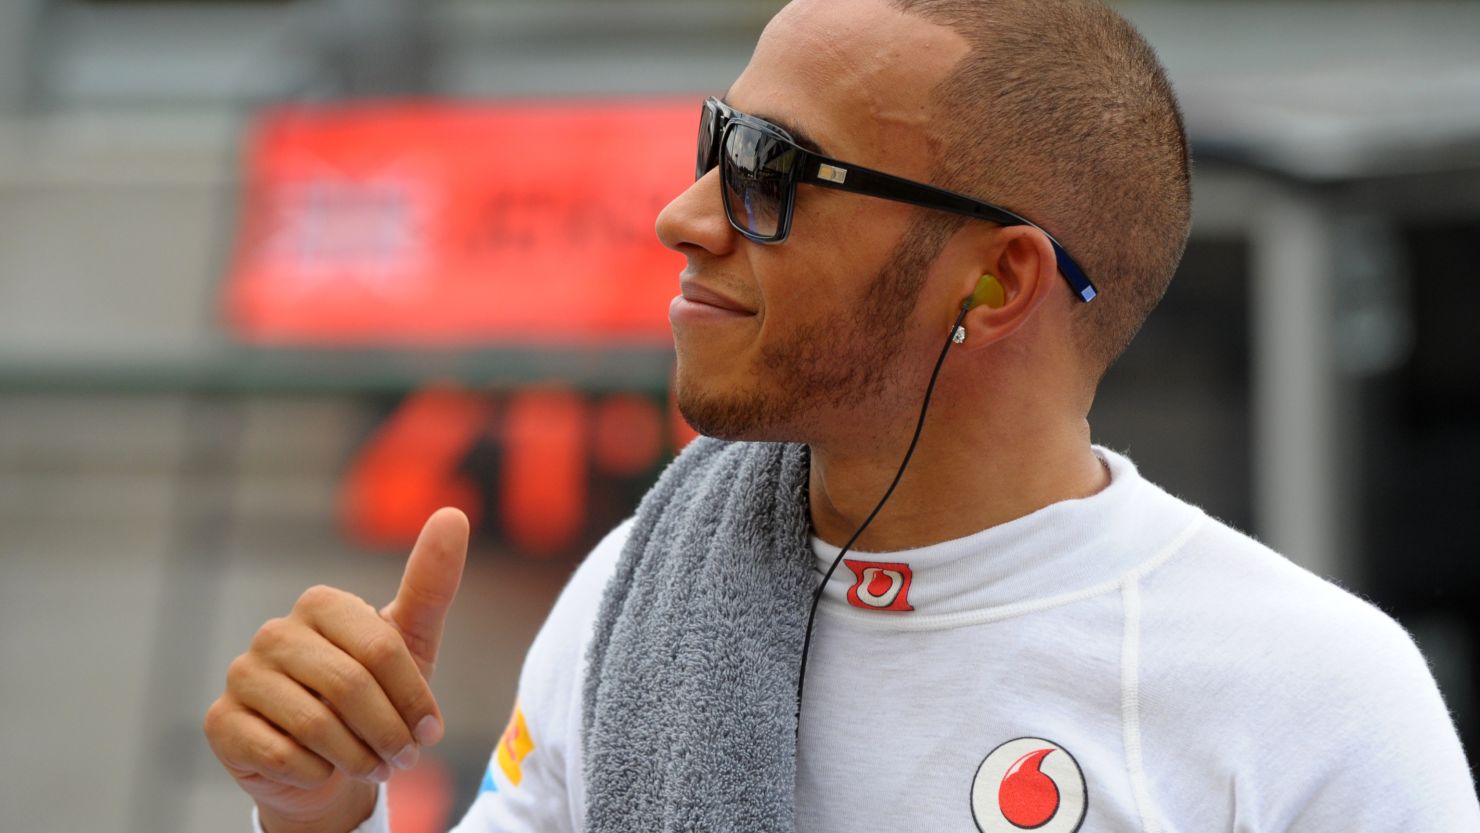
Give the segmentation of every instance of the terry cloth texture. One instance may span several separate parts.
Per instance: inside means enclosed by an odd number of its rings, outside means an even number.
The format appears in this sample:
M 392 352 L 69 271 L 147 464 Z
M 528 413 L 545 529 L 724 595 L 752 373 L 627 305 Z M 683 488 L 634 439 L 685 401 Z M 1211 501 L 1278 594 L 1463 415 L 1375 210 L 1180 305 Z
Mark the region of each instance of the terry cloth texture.
M 587 830 L 597 833 L 680 831 L 791 833 L 794 829 L 797 676 L 808 609 L 815 583 L 807 506 L 808 452 L 801 444 L 727 443 L 699 437 L 669 467 L 642 503 L 595 622 L 583 695 Z

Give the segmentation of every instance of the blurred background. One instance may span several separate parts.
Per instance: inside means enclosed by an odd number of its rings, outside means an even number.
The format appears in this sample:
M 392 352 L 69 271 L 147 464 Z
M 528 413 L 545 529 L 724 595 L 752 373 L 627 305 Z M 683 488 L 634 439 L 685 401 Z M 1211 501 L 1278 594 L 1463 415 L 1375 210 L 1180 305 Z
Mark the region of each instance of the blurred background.
M 453 502 L 474 517 L 475 543 L 436 682 L 452 731 L 427 766 L 392 783 L 408 797 L 398 833 L 438 829 L 466 807 L 508 714 L 524 649 L 584 549 L 629 512 L 663 463 L 691 436 L 670 408 L 666 306 L 680 262 L 651 239 L 655 211 L 691 177 L 697 102 L 728 87 L 778 3 L 771 0 L 174 0 L 8 0 L 0 5 L 0 704 L 0 827 L 10 832 L 246 830 L 249 803 L 214 762 L 198 726 L 230 663 L 264 619 L 283 614 L 309 584 L 328 582 L 383 604 L 394 591 L 409 544 L 430 508 Z M 1385 608 L 1416 634 L 1475 759 L 1480 752 L 1476 649 L 1480 639 L 1480 348 L 1480 48 L 1480 3 L 1327 2 L 1142 2 L 1118 4 L 1159 49 L 1183 100 L 1197 161 L 1194 239 L 1165 303 L 1106 382 L 1092 419 L 1098 442 L 1128 452 L 1150 478 Z

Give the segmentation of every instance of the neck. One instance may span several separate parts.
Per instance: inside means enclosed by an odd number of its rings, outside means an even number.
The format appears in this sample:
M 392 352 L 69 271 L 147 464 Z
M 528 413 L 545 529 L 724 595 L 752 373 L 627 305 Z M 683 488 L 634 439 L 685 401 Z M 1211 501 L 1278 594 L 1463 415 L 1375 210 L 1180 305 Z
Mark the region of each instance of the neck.
M 1109 484 L 1109 475 L 1091 448 L 1088 423 L 1082 418 L 1055 422 L 1036 414 L 997 414 L 993 421 L 982 419 L 979 412 L 947 401 L 931 405 L 920 442 L 894 494 L 853 546 L 858 551 L 884 552 L 915 548 L 961 537 L 1024 516 L 1053 503 L 1093 495 Z M 890 431 L 886 442 L 871 441 L 812 443 L 809 480 L 811 521 L 817 536 L 841 548 L 875 507 L 898 470 L 911 434 Z

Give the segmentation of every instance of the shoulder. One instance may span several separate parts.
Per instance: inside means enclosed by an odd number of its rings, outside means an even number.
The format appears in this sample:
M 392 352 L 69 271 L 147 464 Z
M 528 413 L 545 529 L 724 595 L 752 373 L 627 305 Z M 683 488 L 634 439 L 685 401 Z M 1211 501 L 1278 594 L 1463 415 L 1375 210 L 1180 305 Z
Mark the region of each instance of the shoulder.
M 592 550 L 577 568 L 561 592 L 533 643 L 527 656 L 521 688 L 543 684 L 552 685 L 561 690 L 574 682 L 569 673 L 574 670 L 575 661 L 582 656 L 605 589 L 612 576 L 632 528 L 633 519 L 629 518 L 609 532 Z M 562 677 L 551 681 L 552 676 Z
M 1268 665 L 1283 661 L 1328 668 L 1369 666 L 1374 662 L 1421 660 L 1409 635 L 1391 617 L 1360 596 L 1301 567 L 1260 542 L 1213 519 L 1207 519 L 1176 557 L 1144 579 L 1148 625 L 1155 625 L 1160 617 L 1194 646 L 1201 641 L 1231 650 L 1238 646 L 1256 648 Z
M 1301 567 L 1259 541 L 1211 517 L 1140 476 L 1128 460 L 1101 449 L 1112 468 L 1134 483 L 1134 500 L 1122 500 L 1118 512 L 1131 519 L 1116 526 L 1122 535 L 1106 542 L 1107 546 L 1154 553 L 1133 572 L 1140 595 L 1142 638 L 1149 649 L 1148 660 L 1176 658 L 1213 674 L 1247 652 L 1256 669 L 1275 669 L 1287 664 L 1300 669 L 1338 665 L 1343 662 L 1358 665 L 1384 659 L 1411 660 L 1417 654 L 1406 632 L 1381 610 L 1352 592 Z
M 1176 665 L 1180 674 L 1227 684 L 1226 676 L 1237 675 L 1243 687 L 1255 684 L 1292 692 L 1309 685 L 1331 693 L 1333 686 L 1349 696 L 1380 697 L 1384 686 L 1374 674 L 1385 670 L 1430 679 L 1427 667 L 1408 633 L 1383 611 L 1355 594 L 1303 568 L 1255 540 L 1211 518 L 1190 538 L 1179 555 L 1145 577 L 1143 584 L 1143 642 L 1147 647 L 1148 671 L 1162 662 Z
M 1425 660 L 1410 635 L 1382 610 L 1351 592 L 1304 569 L 1256 541 L 1218 522 L 1208 521 L 1179 555 L 1143 579 L 1141 630 L 1141 707 L 1148 746 L 1179 750 L 1176 757 L 1203 757 L 1198 767 L 1225 789 L 1231 786 L 1240 813 L 1263 819 L 1256 829 L 1371 829 L 1369 825 L 1423 820 L 1417 829 L 1447 829 L 1442 826 L 1476 818 L 1474 791 L 1454 726 Z M 1185 746 L 1189 736 L 1206 742 L 1200 752 Z M 1291 762 L 1271 771 L 1268 761 Z

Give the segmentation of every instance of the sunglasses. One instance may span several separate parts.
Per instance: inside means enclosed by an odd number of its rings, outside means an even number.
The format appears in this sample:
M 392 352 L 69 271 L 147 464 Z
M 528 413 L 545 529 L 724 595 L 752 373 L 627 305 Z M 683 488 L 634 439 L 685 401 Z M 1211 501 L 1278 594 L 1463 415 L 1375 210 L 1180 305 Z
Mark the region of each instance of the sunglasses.
M 1009 226 L 1022 225 L 1041 230 L 1051 243 L 1059 269 L 1078 298 L 1087 302 L 1099 294 L 1091 281 L 1053 236 L 1031 221 L 1007 209 L 943 189 L 822 156 L 800 147 L 784 129 L 764 120 L 737 111 L 713 97 L 704 102 L 700 126 L 696 167 L 696 180 L 719 165 L 725 211 L 731 227 L 748 239 L 761 244 L 781 243 L 789 235 L 798 183 L 805 183 L 940 210 Z

